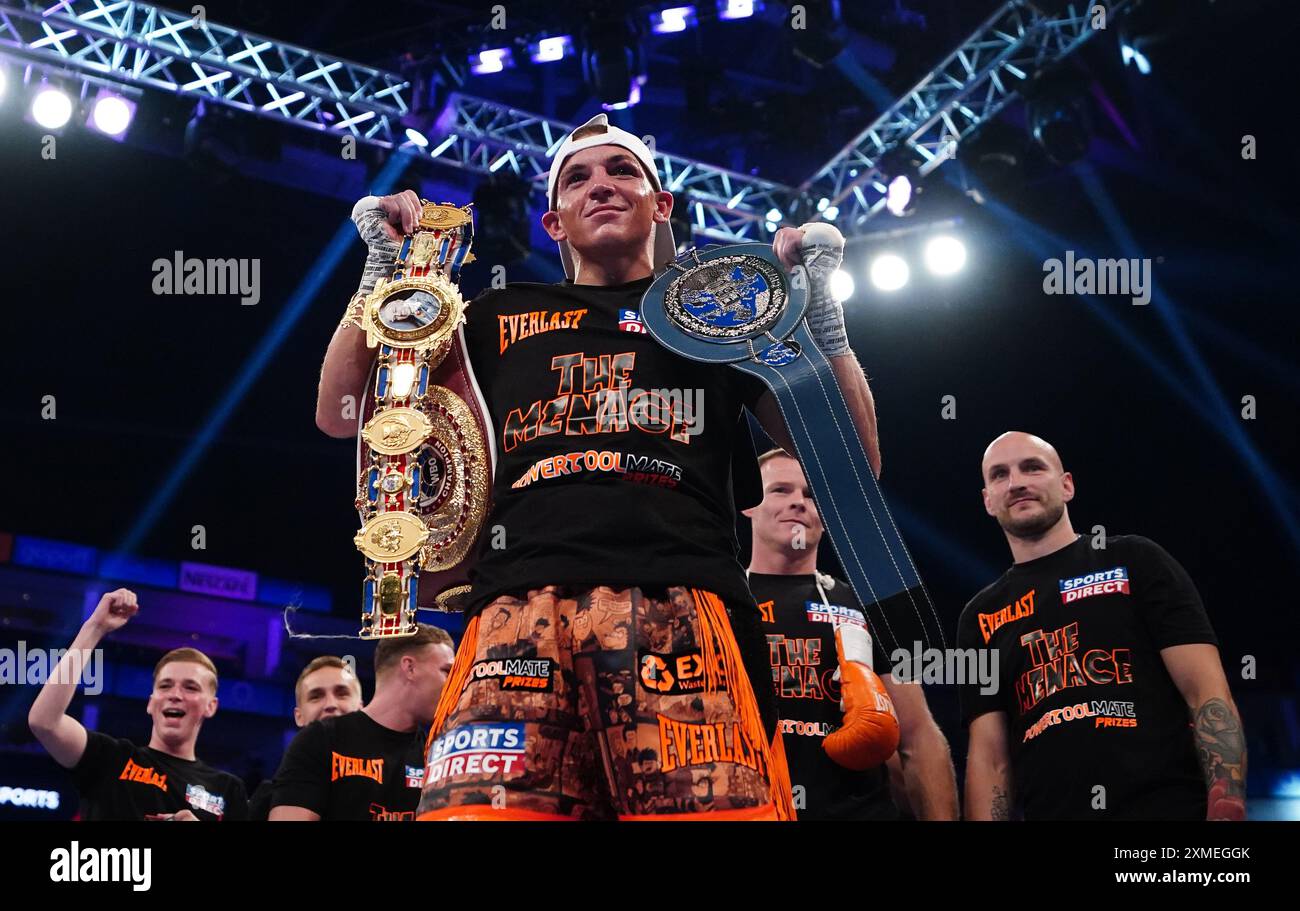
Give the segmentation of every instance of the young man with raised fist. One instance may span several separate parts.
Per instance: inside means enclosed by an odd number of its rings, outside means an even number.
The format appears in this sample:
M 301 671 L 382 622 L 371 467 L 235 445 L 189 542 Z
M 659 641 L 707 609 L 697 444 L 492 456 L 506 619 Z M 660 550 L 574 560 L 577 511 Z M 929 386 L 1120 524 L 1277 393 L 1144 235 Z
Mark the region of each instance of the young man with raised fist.
M 247 819 L 248 809 L 244 783 L 233 775 L 210 767 L 196 757 L 196 744 L 203 723 L 217 713 L 217 670 L 209 658 L 194 648 L 178 648 L 164 655 L 154 669 L 153 691 L 145 708 L 154 723 L 147 746 L 87 729 L 67 712 L 75 691 L 83 657 L 91 653 L 106 636 L 125 626 L 140 608 L 135 593 L 123 588 L 104 595 L 73 641 L 56 670 L 42 688 L 29 713 L 29 725 L 36 738 L 59 764 L 71 770 L 81 797 L 80 817 L 85 820 L 123 820 L 202 821 Z

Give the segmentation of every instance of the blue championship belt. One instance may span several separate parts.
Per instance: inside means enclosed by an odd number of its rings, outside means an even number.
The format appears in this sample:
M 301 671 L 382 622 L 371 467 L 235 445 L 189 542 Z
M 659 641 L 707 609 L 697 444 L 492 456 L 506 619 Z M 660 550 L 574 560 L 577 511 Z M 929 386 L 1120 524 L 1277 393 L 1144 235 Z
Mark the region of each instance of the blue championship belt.
M 775 397 L 811 487 L 818 510 L 847 579 L 871 616 L 871 626 L 889 650 L 944 642 L 941 625 L 886 504 L 828 359 L 815 344 L 804 318 L 809 304 L 806 275 L 801 267 L 792 283 L 769 245 L 756 243 L 691 250 L 677 258 L 653 283 L 641 300 L 641 319 L 656 341 L 675 353 L 695 361 L 728 365 L 759 378 Z

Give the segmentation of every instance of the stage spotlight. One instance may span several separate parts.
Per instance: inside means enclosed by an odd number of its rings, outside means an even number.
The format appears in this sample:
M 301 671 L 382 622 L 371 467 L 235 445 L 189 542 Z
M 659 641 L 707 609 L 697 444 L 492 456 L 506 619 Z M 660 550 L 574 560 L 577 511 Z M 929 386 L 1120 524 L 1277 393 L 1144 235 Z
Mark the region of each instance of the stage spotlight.
M 849 299 L 854 291 L 854 282 L 851 274 L 841 267 L 835 270 L 831 277 L 830 286 L 832 297 L 841 303 Z
M 887 186 L 886 201 L 886 208 L 891 214 L 901 217 L 906 213 L 911 205 L 913 197 L 913 186 L 909 177 L 905 175 L 900 175 L 890 180 Z
M 685 31 L 689 26 L 697 24 L 695 6 L 683 6 L 670 8 L 650 14 L 651 31 L 656 34 L 675 33 Z
M 121 139 L 129 128 L 136 110 L 135 102 L 105 89 L 101 89 L 93 105 L 88 124 L 100 132 L 116 139 Z
M 1039 79 L 1034 87 L 1027 92 L 1028 98 L 1026 109 L 1030 133 L 1052 162 L 1060 166 L 1066 165 L 1085 157 L 1091 140 L 1092 130 L 1083 87 L 1069 75 L 1053 76 L 1049 74 Z
M 470 71 L 476 75 L 483 75 L 501 72 L 508 67 L 513 67 L 513 58 L 510 48 L 494 48 L 481 50 L 469 57 Z
M 530 47 L 530 58 L 535 63 L 542 63 L 560 61 L 572 51 L 572 39 L 566 35 L 542 38 Z
M 870 268 L 870 277 L 874 286 L 881 291 L 891 292 L 902 288 L 908 283 L 910 276 L 910 270 L 905 260 L 895 254 L 887 253 L 877 256 L 872 262 Z
M 1121 43 L 1121 53 L 1122 61 L 1126 66 L 1130 63 L 1134 64 L 1141 75 L 1149 75 L 1151 71 L 1151 65 L 1147 57 L 1139 50 L 1135 47 L 1127 43 Z
M 582 62 L 584 79 L 588 87 L 607 110 L 628 108 L 640 100 L 640 84 L 644 82 L 644 67 L 640 43 L 641 31 L 629 17 L 594 16 L 584 28 Z
M 428 138 L 421 132 L 413 128 L 406 128 L 404 134 L 409 142 L 422 149 L 427 148 L 429 144 Z
M 4 69 L 0 67 L 0 97 L 4 97 L 3 96 L 7 87 L 7 77 Z
M 1127 66 L 1132 63 L 1142 75 L 1148 75 L 1152 70 L 1151 56 L 1160 54 L 1160 46 L 1187 32 L 1208 26 L 1211 16 L 1219 17 L 1213 7 L 1213 0 L 1135 0 L 1123 11 L 1118 32 L 1122 62 Z
M 762 9 L 761 3 L 754 0 L 718 0 L 717 6 L 719 19 L 726 20 L 732 20 L 751 17 L 757 11 Z
M 958 239 L 949 235 L 941 235 L 928 240 L 924 252 L 924 260 L 930 272 L 936 275 L 951 275 L 961 270 L 966 263 L 967 253 L 965 245 Z
M 72 114 L 72 101 L 66 93 L 59 89 L 47 86 L 41 89 L 33 100 L 31 107 L 31 115 L 37 124 L 46 129 L 55 130 L 60 129 L 68 123 Z
M 905 144 L 894 147 L 882 154 L 875 165 L 885 185 L 885 206 L 890 213 L 899 217 L 912 212 L 922 191 L 922 181 L 919 171 L 920 162 L 916 151 Z

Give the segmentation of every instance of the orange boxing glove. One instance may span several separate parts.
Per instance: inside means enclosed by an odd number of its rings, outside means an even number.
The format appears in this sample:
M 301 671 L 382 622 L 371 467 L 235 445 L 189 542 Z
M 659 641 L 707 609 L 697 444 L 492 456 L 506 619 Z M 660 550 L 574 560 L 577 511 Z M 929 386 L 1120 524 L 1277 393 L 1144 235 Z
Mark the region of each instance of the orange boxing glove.
M 823 748 L 832 760 L 843 767 L 856 771 L 864 771 L 880 765 L 893 755 L 899 745 L 900 731 L 896 713 L 882 681 L 871 668 L 871 637 L 865 629 L 846 624 L 836 626 L 836 650 L 839 663 L 844 721 L 843 726 L 824 739 Z

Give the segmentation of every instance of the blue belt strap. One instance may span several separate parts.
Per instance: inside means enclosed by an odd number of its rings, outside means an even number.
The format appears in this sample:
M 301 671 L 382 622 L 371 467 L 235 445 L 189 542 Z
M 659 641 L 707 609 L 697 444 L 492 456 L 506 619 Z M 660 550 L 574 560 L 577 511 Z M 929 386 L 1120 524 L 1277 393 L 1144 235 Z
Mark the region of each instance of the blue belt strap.
M 806 282 L 785 282 L 783 315 L 764 319 L 754 305 L 754 321 L 771 325 L 766 331 L 736 334 L 734 318 L 730 316 L 725 337 L 708 337 L 674 321 L 665 298 L 671 285 L 692 268 L 722 256 L 755 256 L 777 266 L 764 272 L 784 279 L 784 271 L 767 244 L 747 244 L 686 253 L 653 283 L 641 302 L 642 318 L 650 334 L 671 351 L 694 360 L 728 364 L 761 380 L 774 396 L 809 483 L 823 523 L 849 583 L 869 613 L 872 629 L 889 651 L 944 642 L 942 626 L 885 501 L 828 358 L 817 347 L 804 319 L 807 303 Z M 779 293 L 768 291 L 774 301 Z

